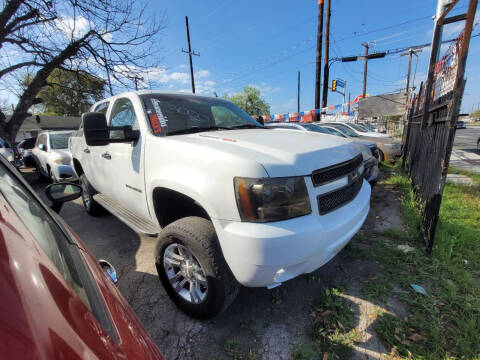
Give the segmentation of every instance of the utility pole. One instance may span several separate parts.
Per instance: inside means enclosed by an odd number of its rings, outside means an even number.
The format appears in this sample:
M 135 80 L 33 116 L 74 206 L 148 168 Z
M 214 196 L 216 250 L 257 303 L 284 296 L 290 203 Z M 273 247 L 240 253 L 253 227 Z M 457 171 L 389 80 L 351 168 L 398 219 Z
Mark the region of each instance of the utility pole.
M 351 98 L 351 94 L 349 91 L 348 102 L 348 113 L 350 113 L 350 106 Z
M 331 0 L 327 0 L 326 12 L 325 35 L 325 45 L 324 58 L 324 66 L 323 73 L 324 71 L 323 81 L 322 104 L 322 108 L 325 108 L 327 105 L 328 94 L 329 74 L 329 31 L 330 27 L 331 7 Z
M 367 76 L 367 72 L 368 56 L 369 44 L 367 43 L 363 43 L 365 44 L 362 44 L 365 48 L 364 70 L 363 83 L 363 89 L 362 94 L 364 99 L 366 96 L 366 90 Z
M 193 51 L 192 52 L 191 46 L 189 30 L 189 27 L 188 16 L 185 16 L 186 26 L 187 37 L 188 47 L 188 51 L 185 51 L 182 47 L 182 52 L 187 53 L 189 56 L 190 69 L 191 77 L 192 93 L 196 94 L 195 93 L 195 89 L 194 76 L 192 59 L 192 55 L 199 56 L 200 56 L 200 53 Z
M 142 81 L 144 80 L 144 78 L 137 75 L 133 75 L 135 76 L 129 76 L 127 77 L 135 83 L 135 90 L 139 91 L 138 90 L 138 82 L 139 80 Z
M 420 49 L 418 50 L 413 50 L 411 47 L 408 51 L 408 53 L 404 53 L 400 56 L 409 55 L 409 59 L 407 76 L 406 83 L 406 92 L 408 96 L 410 84 L 411 69 L 412 55 L 414 55 L 418 57 L 417 53 L 422 51 Z
M 298 71 L 297 88 L 297 112 L 300 112 L 300 71 Z
M 410 76 L 411 70 L 411 65 L 413 50 L 411 49 L 409 49 L 409 57 L 408 68 L 406 84 L 406 91 L 408 97 L 409 89 Z
M 317 32 L 317 36 L 316 59 L 316 65 L 315 88 L 315 110 L 320 109 L 320 90 L 321 68 L 322 42 L 323 32 L 323 20 L 324 0 L 318 0 L 318 11 Z M 321 114 L 316 114 L 315 118 L 316 122 L 321 121 Z

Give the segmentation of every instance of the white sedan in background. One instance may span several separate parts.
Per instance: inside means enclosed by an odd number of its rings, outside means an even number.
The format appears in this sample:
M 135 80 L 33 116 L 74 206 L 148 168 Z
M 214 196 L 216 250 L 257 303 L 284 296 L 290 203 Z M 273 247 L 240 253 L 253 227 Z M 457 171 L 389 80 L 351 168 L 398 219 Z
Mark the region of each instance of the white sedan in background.
M 35 161 L 37 174 L 40 180 L 47 178 L 54 182 L 69 182 L 79 180 L 71 165 L 72 156 L 68 148 L 68 140 L 73 133 L 70 131 L 49 131 L 47 132 L 43 132 L 38 135 L 35 146 L 32 150 L 32 155 Z
M 377 132 L 371 131 L 360 124 L 341 122 L 323 122 L 320 124 L 324 125 L 341 124 L 347 127 L 356 134 L 360 136 L 372 137 L 387 138 L 391 138 L 391 136 L 390 135 Z
M 376 184 L 379 176 L 379 172 L 377 156 L 378 156 L 376 143 L 352 139 L 348 139 L 349 142 L 353 142 L 361 152 L 363 157 L 364 171 L 363 175 L 368 182 L 373 186 Z M 275 129 L 282 129 L 315 132 L 335 136 L 331 131 L 321 126 L 317 123 L 268 123 L 264 126 Z

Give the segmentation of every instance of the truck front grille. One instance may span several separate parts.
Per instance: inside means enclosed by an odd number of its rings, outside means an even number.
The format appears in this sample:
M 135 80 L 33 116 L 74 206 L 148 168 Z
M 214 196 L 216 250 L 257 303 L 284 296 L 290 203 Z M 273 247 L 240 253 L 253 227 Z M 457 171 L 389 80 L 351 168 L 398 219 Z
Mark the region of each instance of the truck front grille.
M 337 190 L 333 191 L 329 193 L 320 195 L 317 197 L 319 210 L 320 215 L 324 215 L 346 204 L 354 199 L 359 192 L 362 186 L 363 182 L 363 176 L 361 176 L 350 184 Z
M 358 168 L 362 164 L 363 160 L 362 154 L 360 154 L 354 158 L 350 160 L 321 169 L 314 171 L 311 176 L 312 180 L 314 186 L 319 186 L 326 183 L 330 182 L 342 177 L 346 176 Z

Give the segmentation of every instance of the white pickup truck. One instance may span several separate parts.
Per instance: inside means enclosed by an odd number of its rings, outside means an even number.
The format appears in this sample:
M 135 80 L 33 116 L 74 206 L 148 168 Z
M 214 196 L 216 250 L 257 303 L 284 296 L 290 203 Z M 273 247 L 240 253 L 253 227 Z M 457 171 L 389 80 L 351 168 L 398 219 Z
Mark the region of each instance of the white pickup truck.
M 326 135 L 323 141 L 319 141 L 319 135 L 307 132 L 277 131 L 264 127 L 232 103 L 218 98 L 151 91 L 138 91 L 120 94 L 95 104 L 89 113 L 84 114 L 82 124 L 70 142 L 73 165 L 84 189 L 83 202 L 88 213 L 94 215 L 105 208 L 138 232 L 157 237 L 155 260 L 159 276 L 169 296 L 185 313 L 198 318 L 208 318 L 216 315 L 233 301 L 241 286 L 272 288 L 299 275 L 316 270 L 335 256 L 361 227 L 369 211 L 371 187 L 363 178 L 362 156 L 357 147 L 337 137 Z

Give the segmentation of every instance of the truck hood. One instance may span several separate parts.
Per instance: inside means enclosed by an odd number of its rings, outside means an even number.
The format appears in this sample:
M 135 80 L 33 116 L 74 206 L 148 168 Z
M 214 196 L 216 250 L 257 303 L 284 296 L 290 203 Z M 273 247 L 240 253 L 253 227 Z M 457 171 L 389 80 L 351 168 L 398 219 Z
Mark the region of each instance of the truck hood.
M 71 159 L 71 154 L 70 150 L 66 149 L 51 149 L 50 152 L 50 156 L 53 157 L 61 157 L 65 159 Z
M 274 177 L 309 175 L 315 170 L 349 160 L 358 155 L 359 151 L 357 147 L 349 142 L 337 136 L 292 130 L 278 131 L 270 129 L 244 129 L 237 130 L 206 132 L 168 137 L 171 140 L 188 143 L 192 145 L 207 147 L 215 151 L 227 152 L 237 156 L 244 157 L 261 164 L 265 169 L 269 176 Z

